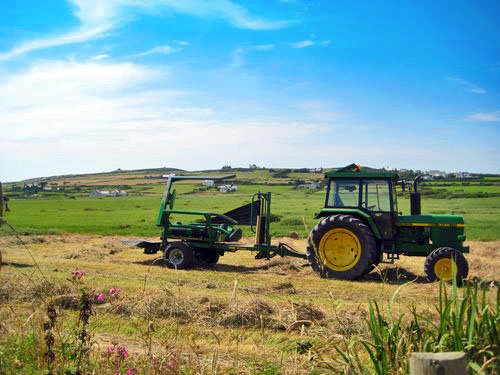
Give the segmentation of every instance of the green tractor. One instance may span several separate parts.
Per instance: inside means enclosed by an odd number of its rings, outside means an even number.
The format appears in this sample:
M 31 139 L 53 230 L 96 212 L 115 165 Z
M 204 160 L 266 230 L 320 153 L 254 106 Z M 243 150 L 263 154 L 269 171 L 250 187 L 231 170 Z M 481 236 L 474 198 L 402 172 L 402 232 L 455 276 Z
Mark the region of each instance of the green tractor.
M 352 280 L 359 278 L 373 270 L 381 262 L 392 263 L 402 255 L 426 257 L 424 268 L 430 282 L 437 279 L 451 280 L 455 274 L 458 283 L 468 276 L 468 265 L 463 253 L 469 253 L 469 247 L 463 245 L 465 240 L 463 217 L 452 215 L 421 215 L 421 196 L 417 189 L 419 177 L 409 183 L 401 180 L 396 172 L 370 171 L 355 164 L 325 174 L 328 181 L 324 208 L 315 217 L 321 220 L 309 234 L 307 245 L 307 256 L 312 268 L 324 277 L 337 279 Z M 398 211 L 396 189 L 399 183 L 405 191 L 405 186 L 409 185 L 410 195 L 411 215 L 403 215 Z
M 271 193 L 257 193 L 252 196 L 251 202 L 223 214 L 209 211 L 181 210 L 175 208 L 176 192 L 173 186 L 175 182 L 191 180 L 213 180 L 218 182 L 235 177 L 234 175 L 219 177 L 187 176 L 169 176 L 158 215 L 156 225 L 163 228 L 161 241 L 155 242 L 141 240 L 123 241 L 127 244 L 143 248 L 145 253 L 150 254 L 162 251 L 169 268 L 188 269 L 196 264 L 213 265 L 226 253 L 244 250 L 257 252 L 255 259 L 269 259 L 277 255 L 307 259 L 314 270 L 323 277 L 346 280 L 354 280 L 370 272 L 380 263 L 393 263 L 400 255 L 417 256 L 426 256 L 425 271 L 431 281 L 438 279 L 451 280 L 455 270 L 458 283 L 468 276 L 468 266 L 463 254 L 470 250 L 463 244 L 465 240 L 463 217 L 447 215 L 420 215 L 420 196 L 417 190 L 418 178 L 411 183 L 411 215 L 402 215 L 398 212 L 396 196 L 396 184 L 402 184 L 403 188 L 408 184 L 400 180 L 397 174 L 392 172 L 369 171 L 354 164 L 326 174 L 328 181 L 324 208 L 315 216 L 322 219 L 309 234 L 306 253 L 295 250 L 285 243 L 271 244 Z M 241 225 L 248 225 L 255 234 L 255 243 L 251 245 L 238 244 L 242 236 Z M 183 223 L 173 219 L 185 215 L 193 219 Z

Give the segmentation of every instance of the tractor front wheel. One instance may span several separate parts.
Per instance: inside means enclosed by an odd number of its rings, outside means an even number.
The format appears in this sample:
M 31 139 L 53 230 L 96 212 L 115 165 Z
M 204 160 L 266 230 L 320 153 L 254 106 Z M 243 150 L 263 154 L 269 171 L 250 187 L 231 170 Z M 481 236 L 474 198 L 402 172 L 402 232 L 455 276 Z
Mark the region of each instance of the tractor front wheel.
M 194 249 L 185 243 L 181 242 L 175 242 L 168 245 L 165 250 L 165 258 L 167 262 L 167 267 L 171 268 L 182 269 L 186 269 L 191 267 L 193 263 L 194 259 Z
M 359 219 L 353 216 L 340 214 L 330 216 L 322 220 L 311 232 L 309 236 L 309 245 L 307 249 L 308 259 L 312 266 L 313 270 L 320 272 L 323 277 L 346 280 L 353 280 L 358 278 L 369 272 L 378 259 L 378 255 L 375 238 L 369 227 Z
M 455 249 L 448 247 L 444 247 L 433 250 L 426 258 L 424 268 L 424 269 L 429 281 L 435 281 L 438 279 L 446 281 L 451 281 L 453 277 L 453 268 L 456 268 L 456 280 L 458 285 L 461 285 L 463 281 L 468 275 L 468 264 L 463 254 Z

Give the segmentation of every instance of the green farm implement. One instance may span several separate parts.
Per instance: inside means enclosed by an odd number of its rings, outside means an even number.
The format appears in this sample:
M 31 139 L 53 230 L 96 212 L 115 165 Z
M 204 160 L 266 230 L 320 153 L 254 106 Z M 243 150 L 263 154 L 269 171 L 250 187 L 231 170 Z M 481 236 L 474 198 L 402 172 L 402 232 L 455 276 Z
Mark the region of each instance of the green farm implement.
M 157 219 L 156 225 L 164 228 L 160 242 L 136 241 L 124 241 L 126 244 L 143 248 L 145 253 L 150 254 L 162 251 L 169 267 L 180 269 L 190 268 L 195 263 L 207 265 L 218 263 L 219 257 L 228 252 L 233 252 L 241 250 L 257 251 L 256 259 L 265 258 L 269 259 L 277 255 L 284 256 L 291 256 L 306 259 L 306 254 L 296 251 L 283 243 L 276 245 L 271 244 L 270 226 L 271 218 L 271 193 L 257 193 L 252 196 L 250 203 L 223 214 L 212 212 L 174 209 L 176 197 L 176 189 L 172 190 L 172 186 L 176 181 L 197 180 L 208 180 L 219 181 L 235 177 L 234 175 L 219 177 L 185 176 L 169 176 Z M 242 236 L 242 230 L 235 226 L 249 225 L 255 234 L 255 245 L 243 245 L 238 243 Z M 189 223 L 175 222 L 171 221 L 172 215 L 188 215 L 198 219 Z
M 256 259 L 269 259 L 277 255 L 307 259 L 314 271 L 327 278 L 353 280 L 361 277 L 373 270 L 380 263 L 392 263 L 402 255 L 426 257 L 424 268 L 429 280 L 451 280 L 454 274 L 458 283 L 468 275 L 468 265 L 463 253 L 469 253 L 469 248 L 463 245 L 465 238 L 463 217 L 451 215 L 422 215 L 420 194 L 417 190 L 419 178 L 409 182 L 404 181 L 394 172 L 368 170 L 353 164 L 325 174 L 327 187 L 324 207 L 316 214 L 315 219 L 321 219 L 308 236 L 306 252 L 300 252 L 283 243 L 272 245 L 270 232 L 271 216 L 271 193 L 255 193 L 249 203 L 224 214 L 211 212 L 174 209 L 176 190 L 171 188 L 175 182 L 189 180 L 210 180 L 219 181 L 235 177 L 169 176 L 156 223 L 163 231 L 160 242 L 136 241 L 125 241 L 125 243 L 142 248 L 149 254 L 162 251 L 169 267 L 186 270 L 195 264 L 215 264 L 224 253 L 244 250 L 257 252 Z M 410 189 L 411 215 L 403 215 L 398 211 L 396 191 L 397 184 Z M 241 225 L 249 225 L 255 234 L 255 244 L 243 245 L 238 243 L 242 236 Z M 187 223 L 173 222 L 172 215 L 188 215 L 197 219 Z

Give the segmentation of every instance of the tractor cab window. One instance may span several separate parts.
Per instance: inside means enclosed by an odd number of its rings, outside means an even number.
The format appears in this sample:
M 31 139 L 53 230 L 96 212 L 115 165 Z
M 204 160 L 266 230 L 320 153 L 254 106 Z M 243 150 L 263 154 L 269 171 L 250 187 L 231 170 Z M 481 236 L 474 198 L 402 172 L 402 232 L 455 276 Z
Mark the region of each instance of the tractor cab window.
M 359 181 L 353 180 L 336 180 L 330 182 L 329 193 L 328 198 L 327 205 L 331 207 L 358 207 L 359 203 Z
M 370 180 L 366 181 L 363 181 L 363 198 L 361 204 L 362 207 L 371 211 L 375 211 L 390 212 L 391 210 L 390 198 L 389 181 L 385 180 Z

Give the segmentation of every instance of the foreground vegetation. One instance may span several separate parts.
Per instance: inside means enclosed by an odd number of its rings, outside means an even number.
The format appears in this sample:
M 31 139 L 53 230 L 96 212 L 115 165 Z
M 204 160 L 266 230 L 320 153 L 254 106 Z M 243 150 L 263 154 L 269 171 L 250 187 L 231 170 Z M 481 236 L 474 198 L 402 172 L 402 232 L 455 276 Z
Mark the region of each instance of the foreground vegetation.
M 22 236 L 26 247 L 13 237 L 3 237 L 0 242 L 5 263 L 0 272 L 0 373 L 13 374 L 65 373 L 134 374 L 345 374 L 348 368 L 351 374 L 408 374 L 407 360 L 412 351 L 465 350 L 472 370 L 476 374 L 493 374 L 497 373 L 499 315 L 498 282 L 494 279 L 500 262 L 495 256 L 500 246 L 500 242 L 468 243 L 476 250 L 467 257 L 471 266 L 471 281 L 465 289 L 457 290 L 451 286 L 425 282 L 421 259 L 405 258 L 395 266 L 383 265 L 360 281 L 352 282 L 320 279 L 298 259 L 276 259 L 258 262 L 245 252 L 225 255 L 213 268 L 184 271 L 170 270 L 162 266 L 161 259 L 124 246 L 119 238 L 82 235 L 57 235 L 53 236 Z M 304 240 L 281 239 L 299 248 Z

